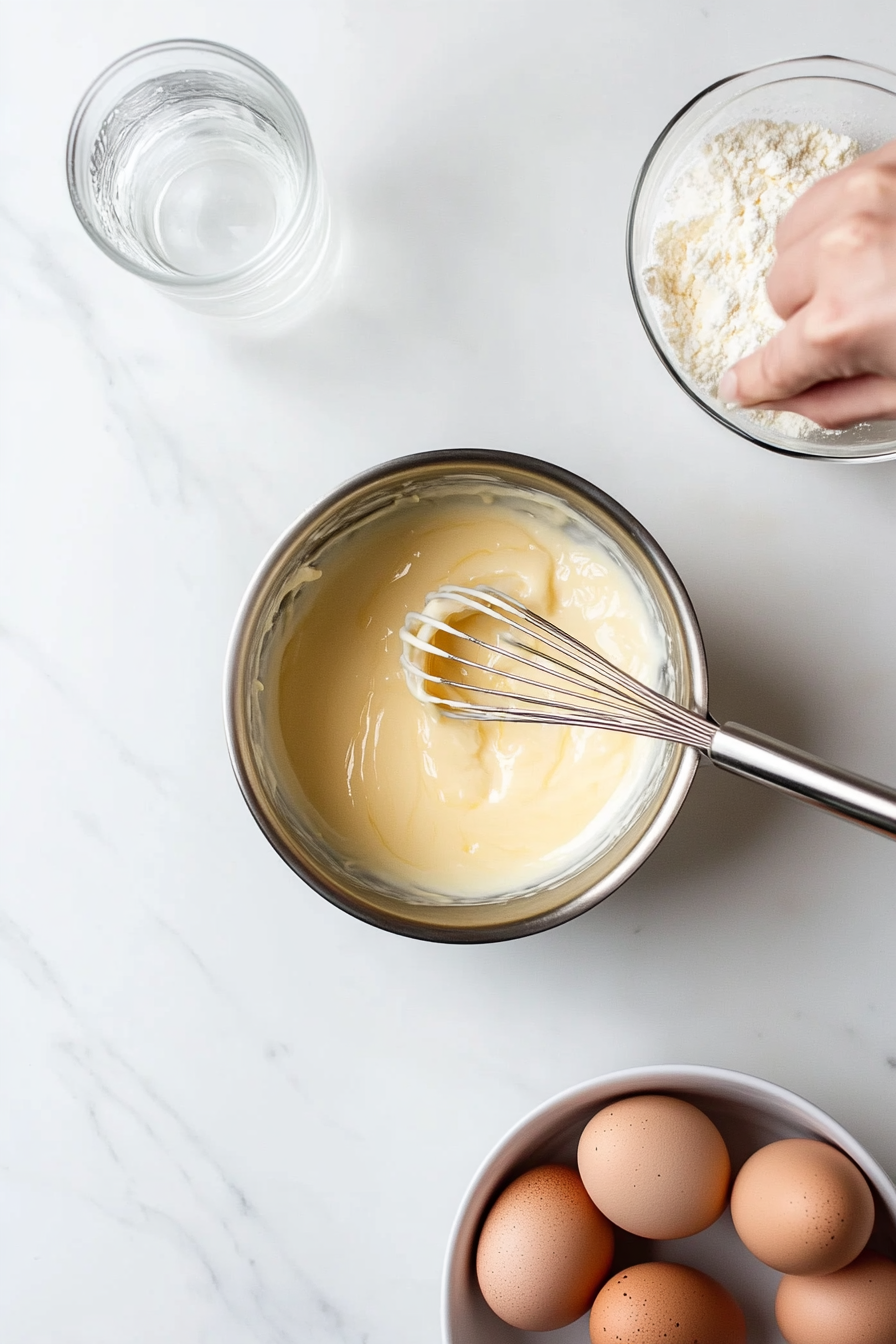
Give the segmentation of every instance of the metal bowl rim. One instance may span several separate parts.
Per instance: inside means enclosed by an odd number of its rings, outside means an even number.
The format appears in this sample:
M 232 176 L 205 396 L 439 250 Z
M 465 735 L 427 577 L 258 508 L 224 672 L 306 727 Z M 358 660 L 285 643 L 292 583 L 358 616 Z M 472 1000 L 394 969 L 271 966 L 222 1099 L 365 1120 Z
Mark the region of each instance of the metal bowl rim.
M 422 940 L 455 943 L 478 943 L 502 941 L 530 935 L 561 924 L 587 911 L 619 887 L 639 868 L 667 832 L 688 793 L 700 757 L 693 748 L 683 748 L 679 764 L 661 806 L 642 837 L 608 875 L 562 905 L 518 920 L 468 927 L 438 924 L 379 910 L 348 897 L 286 844 L 271 822 L 263 800 L 257 796 L 239 746 L 239 730 L 243 720 L 241 697 L 249 637 L 271 580 L 301 535 L 317 520 L 357 491 L 384 483 L 388 478 L 443 464 L 450 469 L 514 468 L 544 478 L 546 486 L 557 484 L 601 508 L 626 530 L 656 569 L 678 620 L 691 680 L 694 707 L 705 714 L 707 705 L 707 668 L 701 631 L 686 589 L 662 549 L 637 519 L 598 487 L 566 469 L 534 457 L 497 450 L 452 448 L 394 458 L 353 476 L 299 516 L 274 543 L 258 567 L 239 606 L 226 653 L 224 676 L 224 724 L 230 762 L 247 806 L 266 839 L 285 862 L 312 889 L 345 912 L 381 929 Z M 440 907 L 413 907 L 416 911 L 427 909 L 437 919 Z

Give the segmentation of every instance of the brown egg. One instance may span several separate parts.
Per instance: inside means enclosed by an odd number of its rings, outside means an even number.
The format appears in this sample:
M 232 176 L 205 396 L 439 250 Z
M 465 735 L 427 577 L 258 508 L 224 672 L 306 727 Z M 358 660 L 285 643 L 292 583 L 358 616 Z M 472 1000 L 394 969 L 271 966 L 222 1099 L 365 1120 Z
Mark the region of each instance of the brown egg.
M 746 1326 L 742 1310 L 729 1293 L 713 1279 L 697 1270 L 679 1264 L 652 1262 L 634 1266 L 612 1277 L 600 1291 L 592 1308 L 589 1325 L 591 1344 L 668 1344 L 671 1340 L 684 1344 L 745 1344 Z
M 588 1194 L 611 1221 L 628 1232 L 650 1239 L 681 1238 L 700 1232 L 716 1220 L 726 1206 L 731 1167 L 726 1145 L 712 1121 L 694 1105 L 673 1097 L 642 1094 L 610 1104 L 593 1117 L 583 1132 L 578 1147 L 578 1168 Z
M 611 1225 L 590 1200 L 576 1172 L 559 1165 L 546 1165 L 524 1173 L 503 1191 L 487 1215 L 479 1240 L 476 1258 L 477 1279 L 486 1302 L 502 1320 L 521 1329 L 543 1331 L 566 1326 L 587 1312 L 612 1262 L 614 1240 Z
M 863 1174 L 839 1149 L 814 1139 L 787 1139 L 764 1146 L 750 1157 L 736 1177 L 731 1198 L 731 1216 L 741 1240 L 759 1260 L 786 1274 L 829 1274 L 849 1264 L 866 1246 L 874 1221 L 874 1200 Z
M 780 1283 L 776 1300 L 776 1317 L 782 1334 L 789 1344 L 896 1344 L 896 1263 L 872 1252 L 865 1252 L 853 1263 L 831 1274 L 819 1276 L 785 1276 Z

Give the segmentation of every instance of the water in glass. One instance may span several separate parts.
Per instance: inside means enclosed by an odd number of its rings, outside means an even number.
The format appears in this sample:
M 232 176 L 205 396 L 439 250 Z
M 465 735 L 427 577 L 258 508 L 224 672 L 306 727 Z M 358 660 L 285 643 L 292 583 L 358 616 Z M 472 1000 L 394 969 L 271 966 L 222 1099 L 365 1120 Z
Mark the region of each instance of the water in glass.
M 248 100 L 245 86 L 223 73 L 191 70 L 164 74 L 145 81 L 120 100 L 102 123 L 91 154 L 90 175 L 102 230 L 115 248 L 139 265 L 158 272 L 197 277 L 227 274 L 253 261 L 279 235 L 296 210 L 308 165 L 261 105 Z

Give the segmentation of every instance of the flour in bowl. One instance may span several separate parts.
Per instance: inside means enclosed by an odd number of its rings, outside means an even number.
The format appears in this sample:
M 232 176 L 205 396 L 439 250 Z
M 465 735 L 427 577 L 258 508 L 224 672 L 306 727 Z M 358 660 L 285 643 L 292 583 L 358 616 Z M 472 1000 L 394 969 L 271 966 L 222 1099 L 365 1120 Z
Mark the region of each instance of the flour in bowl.
M 784 325 L 768 299 L 765 281 L 775 257 L 774 237 L 777 224 L 800 194 L 825 176 L 850 164 L 860 152 L 857 142 L 814 123 L 800 124 L 756 120 L 738 124 L 716 135 L 702 147 L 699 158 L 672 184 L 654 232 L 651 265 L 645 269 L 645 280 L 665 334 L 683 371 L 702 389 L 715 397 L 720 377 L 728 367 L 763 344 Z M 755 411 L 752 418 L 786 435 L 799 437 L 818 429 L 803 417 L 789 412 Z

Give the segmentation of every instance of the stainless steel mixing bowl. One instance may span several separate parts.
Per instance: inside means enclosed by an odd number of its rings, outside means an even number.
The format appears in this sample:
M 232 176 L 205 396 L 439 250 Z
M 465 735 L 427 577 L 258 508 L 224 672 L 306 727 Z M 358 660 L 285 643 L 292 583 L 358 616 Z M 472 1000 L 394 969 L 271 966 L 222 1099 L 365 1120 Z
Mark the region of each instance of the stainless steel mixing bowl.
M 638 585 L 665 633 L 667 691 L 682 703 L 705 712 L 707 689 L 703 644 L 695 614 L 679 578 L 655 541 L 626 510 L 590 483 L 544 461 L 502 452 L 452 450 L 407 457 L 386 463 L 347 482 L 298 520 L 275 545 L 251 582 L 237 617 L 225 668 L 225 715 L 228 744 L 236 777 L 258 825 L 282 858 L 316 891 L 352 915 L 396 933 L 445 942 L 485 942 L 526 935 L 560 924 L 595 905 L 626 880 L 655 848 L 676 815 L 689 788 L 698 759 L 694 749 L 668 745 L 654 779 L 622 833 L 605 851 L 593 854 L 550 883 L 532 891 L 476 903 L 402 889 L 367 871 L 325 842 L 309 809 L 298 803 L 271 748 L 264 700 L 265 666 L 279 622 L 291 618 L 298 573 L 306 566 L 316 566 L 332 542 L 356 531 L 397 501 L 455 484 L 462 489 L 509 490 L 535 505 L 561 507 L 598 531 Z

